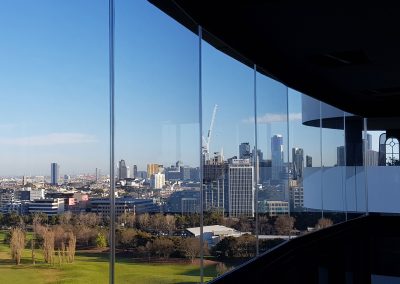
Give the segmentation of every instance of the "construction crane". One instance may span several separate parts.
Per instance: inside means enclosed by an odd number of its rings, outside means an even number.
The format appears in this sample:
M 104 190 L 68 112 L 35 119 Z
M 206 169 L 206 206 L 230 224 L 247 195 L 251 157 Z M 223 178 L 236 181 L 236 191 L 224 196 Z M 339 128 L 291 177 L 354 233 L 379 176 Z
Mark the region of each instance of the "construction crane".
M 217 110 L 218 106 L 215 104 L 213 111 L 211 120 L 209 129 L 207 134 L 207 138 L 206 139 L 203 135 L 203 154 L 204 154 L 206 159 L 210 158 L 209 157 L 209 149 L 212 132 L 215 120 Z

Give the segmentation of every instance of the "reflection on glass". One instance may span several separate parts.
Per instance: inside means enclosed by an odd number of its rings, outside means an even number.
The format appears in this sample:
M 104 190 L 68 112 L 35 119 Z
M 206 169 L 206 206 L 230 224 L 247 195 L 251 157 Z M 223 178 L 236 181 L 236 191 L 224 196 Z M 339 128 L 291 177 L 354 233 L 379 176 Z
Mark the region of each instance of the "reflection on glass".
M 147 1 L 118 1 L 116 8 L 116 131 L 115 135 L 117 224 L 116 225 L 116 260 L 115 269 L 116 283 L 198 283 L 200 279 L 200 220 L 199 103 L 198 37 L 157 9 Z M 203 280 L 207 281 L 215 275 L 215 264 L 207 261 Z
M 254 179 L 255 175 L 254 160 L 255 155 L 254 124 L 254 71 L 217 50 L 203 41 L 202 57 L 203 61 L 202 77 L 203 81 L 203 123 L 203 189 L 204 239 L 207 246 L 205 253 L 205 268 L 211 259 L 216 263 L 216 274 L 221 275 L 234 267 L 255 256 L 256 252 L 255 221 L 255 188 Z
M 291 151 L 291 155 L 289 156 L 291 168 L 289 182 L 291 213 L 296 219 L 295 225 L 298 234 L 302 234 L 320 227 L 319 221 L 322 217 L 323 206 L 322 201 L 322 190 L 323 186 L 322 182 L 321 157 L 321 137 L 320 102 L 312 98 L 289 88 L 288 96 L 289 114 L 289 139 Z
M 294 231 L 294 217 L 290 215 L 290 186 L 288 182 L 291 171 L 289 160 L 288 114 L 287 87 L 282 84 L 259 73 L 257 75 L 257 129 L 258 147 L 257 156 L 259 160 L 257 169 L 259 177 L 257 183 L 258 190 L 259 234 L 259 244 L 260 252 L 266 251 L 289 237 Z M 298 174 L 301 175 L 302 168 L 299 168 Z

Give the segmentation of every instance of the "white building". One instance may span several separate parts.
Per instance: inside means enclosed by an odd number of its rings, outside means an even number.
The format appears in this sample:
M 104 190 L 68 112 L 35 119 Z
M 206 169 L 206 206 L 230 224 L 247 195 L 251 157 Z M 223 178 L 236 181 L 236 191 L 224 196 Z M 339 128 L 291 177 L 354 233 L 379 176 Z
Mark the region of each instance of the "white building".
M 254 170 L 250 163 L 249 159 L 234 159 L 229 166 L 228 173 L 228 185 L 229 207 L 229 217 L 239 217 L 241 216 L 254 217 Z
M 225 237 L 239 237 L 245 234 L 250 234 L 247 232 L 241 232 L 231 228 L 225 226 L 219 225 L 213 225 L 209 226 L 203 226 L 203 239 L 207 242 L 209 246 L 212 246 L 216 244 Z M 188 228 L 187 230 L 192 236 L 196 237 L 200 237 L 200 227 L 195 227 L 193 228 Z
M 289 213 L 289 203 L 285 201 L 264 201 L 264 208 L 263 212 L 267 213 L 269 216 L 273 216 L 284 215 Z
M 155 189 L 162 189 L 165 184 L 165 174 L 161 173 L 155 173 L 157 174 L 152 175 L 151 180 L 151 187 Z
M 39 199 L 28 203 L 28 211 L 30 214 L 35 213 L 41 212 L 51 216 L 52 215 L 58 215 L 64 212 L 64 199 L 62 198 L 51 198 L 49 199 Z
M 45 195 L 44 189 L 42 188 L 34 189 L 33 187 L 30 191 L 30 200 L 32 201 L 38 199 L 44 199 Z

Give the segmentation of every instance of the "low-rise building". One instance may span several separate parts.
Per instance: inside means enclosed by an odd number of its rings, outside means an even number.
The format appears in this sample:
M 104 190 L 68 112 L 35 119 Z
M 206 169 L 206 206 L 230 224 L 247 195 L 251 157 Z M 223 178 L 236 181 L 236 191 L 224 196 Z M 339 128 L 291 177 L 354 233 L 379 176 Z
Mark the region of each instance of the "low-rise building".
M 58 215 L 64 212 L 64 199 L 62 198 L 47 198 L 45 199 L 38 199 L 28 203 L 28 212 L 31 214 L 36 213 L 40 213 L 38 212 L 44 213 L 50 216 L 54 215 Z
M 264 200 L 259 203 L 259 206 L 260 212 L 264 212 L 268 214 L 270 216 L 275 216 L 287 214 L 289 213 L 289 202 L 283 201 L 272 201 Z
M 115 213 L 117 217 L 125 213 L 131 212 L 137 214 L 147 213 L 152 212 L 160 212 L 159 208 L 153 199 L 138 199 L 127 197 L 129 198 L 123 197 L 125 198 L 115 198 Z M 107 216 L 110 214 L 110 198 L 95 198 L 93 199 L 89 199 L 88 207 L 90 211 L 95 213 L 100 214 Z
M 213 246 L 226 237 L 239 237 L 245 234 L 249 234 L 249 232 L 242 232 L 235 230 L 235 229 L 220 225 L 212 225 L 210 226 L 203 226 L 203 239 L 208 243 L 209 247 Z M 200 227 L 193 227 L 195 228 L 189 228 L 185 230 L 193 237 L 200 237 Z

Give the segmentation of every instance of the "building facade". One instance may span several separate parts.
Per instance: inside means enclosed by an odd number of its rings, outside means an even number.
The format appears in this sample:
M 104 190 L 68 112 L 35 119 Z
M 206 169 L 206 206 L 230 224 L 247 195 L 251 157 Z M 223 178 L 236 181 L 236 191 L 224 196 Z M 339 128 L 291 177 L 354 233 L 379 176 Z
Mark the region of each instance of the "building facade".
M 58 185 L 59 177 L 60 176 L 59 169 L 59 165 L 56 163 L 51 163 L 51 182 L 50 180 L 51 185 Z
M 228 171 L 228 196 L 229 204 L 228 215 L 231 217 L 254 217 L 254 168 L 250 164 L 249 159 L 234 159 L 229 166 Z

